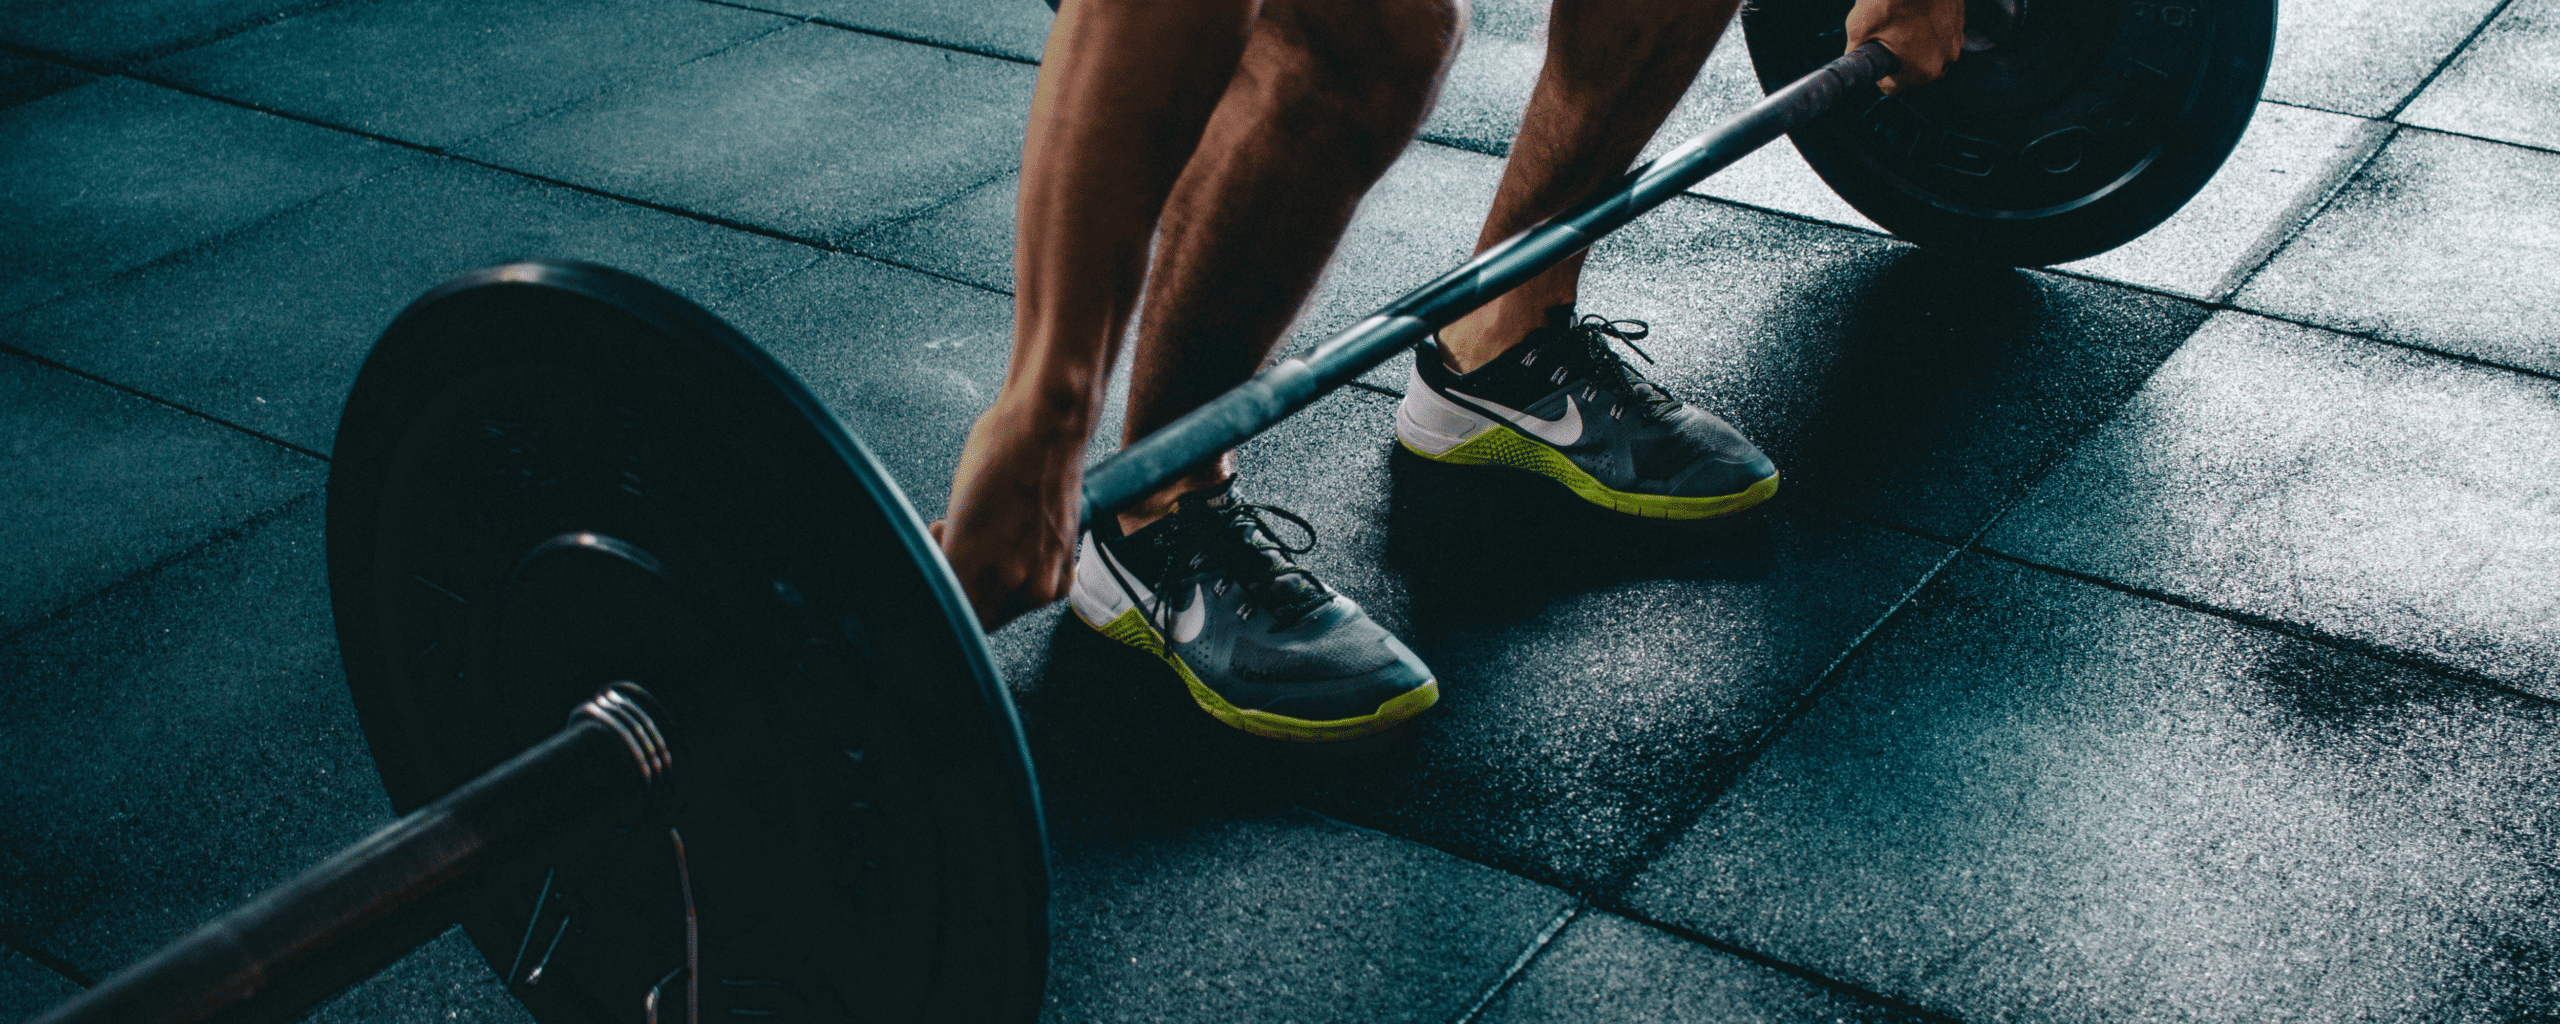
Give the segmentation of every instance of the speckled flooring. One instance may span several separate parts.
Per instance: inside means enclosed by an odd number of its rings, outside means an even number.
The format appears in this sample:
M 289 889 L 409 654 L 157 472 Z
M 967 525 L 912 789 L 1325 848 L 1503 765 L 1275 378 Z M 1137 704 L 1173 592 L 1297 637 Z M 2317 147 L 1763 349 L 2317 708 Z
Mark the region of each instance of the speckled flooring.
M 1398 363 L 1277 429 L 1243 453 L 1249 486 L 1310 518 L 1323 545 L 1306 560 L 1434 664 L 1447 697 L 1392 740 L 1341 751 L 1272 748 L 1210 723 L 1156 664 L 1046 610 L 994 636 L 1045 786 L 1056 861 L 1051 1021 L 2204 1020 L 2560 1021 L 2560 239 L 2560 0 L 2287 3 L 2265 101 L 2222 175 L 2177 218 L 2122 250 L 2039 272 L 1951 264 L 1881 234 L 1776 145 L 1594 248 L 1585 307 L 1654 324 L 1652 375 L 1758 438 L 1788 476 L 1766 510 L 1703 531 L 1615 521 L 1521 479 L 1420 462 L 1389 443 Z M 1034 0 L 161 0 L 92 4 L 0 0 L 0 1022 L 25 1018 L 389 819 L 339 672 L 323 577 L 320 496 L 337 412 L 366 346 L 406 301 L 456 272 L 526 255 L 587 259 L 633 270 L 711 307 L 774 353 L 871 442 L 926 515 L 939 511 L 966 425 L 1003 374 L 1017 149 L 1048 11 Z M 1543 4 L 1484 0 L 1441 110 L 1365 208 L 1297 340 L 1317 338 L 1465 255 L 1538 59 Z M 524 1015 L 457 932 L 317 1011 L 343 1021 L 523 1020 Z M 1753 94 L 1747 60 L 1729 43 L 1668 129 L 1685 135 Z

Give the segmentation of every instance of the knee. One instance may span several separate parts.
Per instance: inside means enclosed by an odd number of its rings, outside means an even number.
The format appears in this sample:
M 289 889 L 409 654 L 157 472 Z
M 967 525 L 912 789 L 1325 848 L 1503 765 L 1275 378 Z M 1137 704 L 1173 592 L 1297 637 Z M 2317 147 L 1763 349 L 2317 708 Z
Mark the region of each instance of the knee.
M 1429 110 L 1463 40 L 1469 12 L 1469 0 L 1293 0 L 1264 7 L 1273 44 L 1266 52 L 1273 58 L 1262 71 L 1273 75 L 1281 93 L 1292 98 L 1282 115 L 1292 128 L 1329 137 L 1346 158 L 1382 169 L 1395 158 Z

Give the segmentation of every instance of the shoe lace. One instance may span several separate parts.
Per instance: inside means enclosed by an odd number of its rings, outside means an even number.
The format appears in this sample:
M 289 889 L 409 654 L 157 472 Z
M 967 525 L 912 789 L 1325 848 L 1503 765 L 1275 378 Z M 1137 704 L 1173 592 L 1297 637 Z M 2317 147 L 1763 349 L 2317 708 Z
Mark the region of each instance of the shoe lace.
M 1600 387 L 1635 407 L 1643 419 L 1654 420 L 1672 413 L 1682 403 L 1623 359 L 1612 343 L 1623 345 L 1651 366 L 1656 361 L 1634 342 L 1649 335 L 1649 324 L 1636 320 L 1612 320 L 1596 314 L 1586 314 L 1565 329 L 1583 344 L 1576 352 L 1587 375 Z
M 1216 560 L 1218 569 L 1272 612 L 1278 625 L 1285 627 L 1325 604 L 1333 595 L 1309 570 L 1294 563 L 1294 556 L 1313 551 L 1317 534 L 1308 520 L 1280 507 L 1232 500 L 1222 506 L 1186 503 L 1178 508 L 1173 542 L 1178 557 L 1168 559 L 1153 588 L 1157 621 L 1164 621 L 1169 611 L 1169 592 L 1175 580 Z M 1305 536 L 1303 543 L 1292 545 L 1277 539 L 1280 531 L 1266 514 L 1296 526 Z M 1294 576 L 1304 582 L 1298 587 L 1278 587 L 1280 581 Z M 1248 615 L 1252 608 L 1250 601 L 1240 611 Z M 1249 519 L 1252 529 L 1239 528 Z

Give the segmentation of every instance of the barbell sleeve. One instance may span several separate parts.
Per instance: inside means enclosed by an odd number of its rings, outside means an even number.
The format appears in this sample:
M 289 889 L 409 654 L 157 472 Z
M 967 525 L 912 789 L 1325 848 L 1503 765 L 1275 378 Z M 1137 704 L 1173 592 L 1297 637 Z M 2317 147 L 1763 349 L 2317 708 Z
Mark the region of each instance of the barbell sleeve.
M 1710 130 L 1632 170 L 1594 196 L 1494 246 L 1315 347 L 1305 355 L 1288 358 L 1092 467 L 1085 475 L 1083 521 L 1089 525 L 1166 486 L 1194 466 L 1253 437 L 1452 322 L 1581 251 L 1600 238 L 1780 136 L 1827 112 L 1843 94 L 1893 73 L 1899 62 L 1882 44 L 1871 41 L 1763 98 Z
M 642 689 L 618 682 L 578 709 L 567 726 L 540 743 L 139 961 L 30 1022 L 34 1024 L 175 1024 L 201 1021 L 262 1022 L 290 1020 L 450 927 L 457 908 L 508 876 L 503 869 L 596 837 L 635 820 L 651 786 L 673 763 Z

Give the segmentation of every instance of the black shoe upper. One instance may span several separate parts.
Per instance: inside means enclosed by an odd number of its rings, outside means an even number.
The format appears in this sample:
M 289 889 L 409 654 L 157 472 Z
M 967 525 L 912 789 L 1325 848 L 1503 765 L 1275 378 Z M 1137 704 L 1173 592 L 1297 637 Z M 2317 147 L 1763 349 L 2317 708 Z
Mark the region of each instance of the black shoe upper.
M 1774 467 L 1758 448 L 1726 422 L 1683 401 L 1630 365 L 1616 349 L 1622 345 L 1650 364 L 1652 358 L 1633 343 L 1650 333 L 1645 322 L 1576 315 L 1572 307 L 1559 305 L 1548 310 L 1548 323 L 1490 362 L 1462 375 L 1444 366 L 1429 345 L 1417 349 L 1416 370 L 1427 384 L 1456 401 L 1478 406 L 1494 403 L 1551 421 L 1578 406 L 1586 424 L 1580 441 L 1555 446 L 1580 461 L 1607 485 L 1629 491 L 1680 496 L 1729 494 L 1775 473 Z
M 1230 486 L 1182 495 L 1174 512 L 1125 537 L 1104 539 L 1116 559 L 1159 597 L 1171 593 L 1180 580 L 1203 572 L 1222 577 L 1244 591 L 1244 601 L 1267 612 L 1284 628 L 1319 608 L 1335 594 L 1292 558 L 1312 549 L 1313 528 L 1295 514 L 1276 507 L 1245 502 L 1235 497 Z M 1291 523 L 1307 534 L 1305 543 L 1290 546 L 1277 540 L 1269 515 Z

